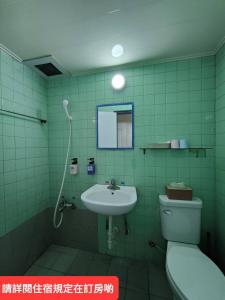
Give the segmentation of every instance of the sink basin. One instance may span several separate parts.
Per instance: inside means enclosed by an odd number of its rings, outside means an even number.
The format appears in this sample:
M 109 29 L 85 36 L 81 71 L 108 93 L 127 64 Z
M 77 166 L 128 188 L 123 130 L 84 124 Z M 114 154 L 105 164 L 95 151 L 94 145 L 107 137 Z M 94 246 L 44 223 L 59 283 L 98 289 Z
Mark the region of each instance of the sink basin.
M 120 186 L 120 190 L 111 190 L 107 188 L 107 185 L 96 184 L 88 189 L 81 195 L 81 199 L 84 205 L 90 210 L 96 213 L 110 216 L 117 215 L 122 215 L 127 213 L 132 210 L 136 203 L 137 199 L 136 188 L 131 186 Z

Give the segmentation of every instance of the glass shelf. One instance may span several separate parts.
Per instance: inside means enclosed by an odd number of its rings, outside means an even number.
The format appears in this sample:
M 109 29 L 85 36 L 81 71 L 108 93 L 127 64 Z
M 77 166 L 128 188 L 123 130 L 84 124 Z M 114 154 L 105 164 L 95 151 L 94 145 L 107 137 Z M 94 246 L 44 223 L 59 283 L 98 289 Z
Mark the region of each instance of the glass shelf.
M 191 153 L 195 153 L 196 157 L 199 157 L 199 153 L 202 152 L 203 152 L 205 157 L 206 157 L 206 150 L 209 150 L 213 148 L 207 147 L 196 147 L 180 148 L 163 148 L 151 147 L 145 146 L 147 147 L 140 147 L 140 148 L 143 152 L 143 154 L 146 154 L 146 150 L 162 150 L 179 151 L 189 151 Z

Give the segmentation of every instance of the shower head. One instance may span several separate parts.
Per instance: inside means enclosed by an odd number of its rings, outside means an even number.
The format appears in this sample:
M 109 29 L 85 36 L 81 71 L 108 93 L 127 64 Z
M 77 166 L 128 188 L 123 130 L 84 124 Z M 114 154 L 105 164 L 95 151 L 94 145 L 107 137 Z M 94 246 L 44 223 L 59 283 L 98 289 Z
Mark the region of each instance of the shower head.
M 63 106 L 65 106 L 63 107 L 68 106 L 69 102 L 67 99 L 64 99 L 63 102 Z
M 72 115 L 71 117 L 68 111 L 68 107 L 69 101 L 66 99 L 64 99 L 63 102 L 63 106 L 65 110 L 67 116 L 69 120 L 72 120 Z

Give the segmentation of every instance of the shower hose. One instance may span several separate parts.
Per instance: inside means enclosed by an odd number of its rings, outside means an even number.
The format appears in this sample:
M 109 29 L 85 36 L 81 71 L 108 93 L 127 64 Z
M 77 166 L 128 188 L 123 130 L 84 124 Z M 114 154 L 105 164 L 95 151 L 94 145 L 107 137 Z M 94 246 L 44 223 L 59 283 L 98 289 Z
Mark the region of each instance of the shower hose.
M 68 162 L 69 154 L 70 150 L 71 140 L 72 128 L 71 119 L 68 119 L 69 127 L 69 132 L 68 145 L 66 155 L 64 169 L 61 184 L 57 200 L 54 212 L 53 219 L 53 225 L 56 229 L 60 227 L 62 223 L 63 217 L 63 211 L 58 212 L 60 213 L 60 214 L 58 222 L 57 221 L 57 217 L 58 209 L 60 204 L 60 200 L 61 198 L 64 185 L 66 174 Z

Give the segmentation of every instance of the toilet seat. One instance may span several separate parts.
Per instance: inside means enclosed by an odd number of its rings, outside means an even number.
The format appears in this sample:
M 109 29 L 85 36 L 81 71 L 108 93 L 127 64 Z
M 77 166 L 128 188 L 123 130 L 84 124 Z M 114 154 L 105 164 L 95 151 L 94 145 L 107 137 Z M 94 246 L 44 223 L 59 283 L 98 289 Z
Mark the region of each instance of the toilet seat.
M 225 300 L 225 278 L 223 274 L 215 264 L 204 254 L 200 250 L 197 246 L 193 245 L 174 242 L 168 242 L 166 264 L 166 268 L 169 279 L 172 285 L 181 299 L 188 300 Z

